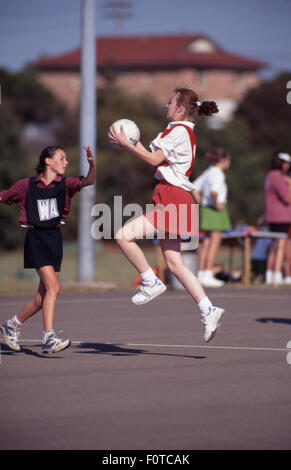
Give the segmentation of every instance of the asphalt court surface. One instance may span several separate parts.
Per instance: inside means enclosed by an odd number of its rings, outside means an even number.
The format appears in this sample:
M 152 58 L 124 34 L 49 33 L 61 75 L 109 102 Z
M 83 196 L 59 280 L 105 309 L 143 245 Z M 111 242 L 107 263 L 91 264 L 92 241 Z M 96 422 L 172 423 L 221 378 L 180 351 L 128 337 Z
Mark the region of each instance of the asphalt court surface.
M 198 309 L 188 294 L 182 291 L 169 291 L 146 305 L 137 307 L 130 303 L 131 291 L 121 291 L 79 294 L 61 294 L 57 304 L 55 330 L 63 330 L 62 337 L 71 338 L 72 346 L 65 351 L 48 357 L 41 354 L 42 321 L 40 313 L 25 323 L 22 328 L 20 353 L 9 350 L 1 339 L 0 392 L 0 449 L 93 449 L 145 450 L 160 449 L 291 449 L 291 366 L 288 362 L 288 343 L 291 339 L 291 288 L 264 289 L 224 287 L 219 289 L 208 289 L 207 293 L 216 305 L 226 307 L 226 315 L 217 336 L 208 344 L 203 343 L 203 327 L 200 321 Z M 1 296 L 0 301 L 0 322 L 17 312 L 29 297 L 15 297 Z

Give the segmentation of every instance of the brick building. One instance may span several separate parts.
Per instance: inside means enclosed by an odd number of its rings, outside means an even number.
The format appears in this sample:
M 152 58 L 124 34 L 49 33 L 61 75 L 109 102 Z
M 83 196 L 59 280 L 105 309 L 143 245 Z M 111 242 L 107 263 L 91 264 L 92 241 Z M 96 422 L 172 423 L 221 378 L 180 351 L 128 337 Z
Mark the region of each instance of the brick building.
M 199 94 L 200 101 L 204 99 L 214 99 L 219 103 L 221 119 L 227 118 L 235 108 L 238 103 L 249 89 L 257 86 L 260 82 L 259 70 L 265 66 L 262 62 L 226 51 L 220 47 L 211 39 L 204 35 L 181 35 L 177 36 L 104 37 L 96 39 L 98 66 L 97 85 L 101 87 L 112 83 L 133 95 L 148 93 L 152 94 L 160 104 L 164 104 L 173 88 L 177 86 L 184 86 L 192 88 Z M 80 92 L 80 61 L 81 51 L 77 49 L 54 57 L 44 57 L 31 64 L 37 72 L 38 80 L 52 91 L 67 107 L 71 111 L 78 109 Z

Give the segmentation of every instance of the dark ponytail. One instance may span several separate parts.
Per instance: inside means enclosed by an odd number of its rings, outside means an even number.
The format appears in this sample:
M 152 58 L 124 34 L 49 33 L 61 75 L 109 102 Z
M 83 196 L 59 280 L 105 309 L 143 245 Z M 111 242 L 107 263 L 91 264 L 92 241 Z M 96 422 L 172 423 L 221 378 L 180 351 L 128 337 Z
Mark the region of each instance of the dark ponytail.
M 208 101 L 206 100 L 201 103 L 198 109 L 199 116 L 200 115 L 210 116 L 213 114 L 219 112 L 219 110 L 217 104 L 213 101 Z
M 219 112 L 217 104 L 213 101 L 203 101 L 201 104 L 198 100 L 198 96 L 196 92 L 190 89 L 186 88 L 181 88 L 177 87 L 174 91 L 177 95 L 177 103 L 184 106 L 186 110 L 188 116 L 192 119 L 197 110 L 199 115 L 211 116 L 213 114 Z
M 48 158 L 53 158 L 55 154 L 56 151 L 60 149 L 60 150 L 64 150 L 62 147 L 58 146 L 46 146 L 42 151 L 39 157 L 39 160 L 37 164 L 34 168 L 38 175 L 45 172 L 46 166 L 45 159 Z

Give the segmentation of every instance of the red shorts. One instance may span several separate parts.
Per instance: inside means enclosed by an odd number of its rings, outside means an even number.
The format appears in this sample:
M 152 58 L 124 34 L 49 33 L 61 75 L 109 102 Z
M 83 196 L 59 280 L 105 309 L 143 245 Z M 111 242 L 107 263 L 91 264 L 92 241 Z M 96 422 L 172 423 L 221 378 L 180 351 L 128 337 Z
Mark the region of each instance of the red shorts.
M 195 203 L 190 192 L 176 186 L 171 185 L 165 181 L 161 181 L 156 186 L 152 198 L 152 202 L 155 207 L 152 211 L 147 212 L 145 215 L 147 218 L 157 229 L 169 234 L 176 236 L 193 237 L 198 235 L 199 231 L 199 218 L 198 207 Z

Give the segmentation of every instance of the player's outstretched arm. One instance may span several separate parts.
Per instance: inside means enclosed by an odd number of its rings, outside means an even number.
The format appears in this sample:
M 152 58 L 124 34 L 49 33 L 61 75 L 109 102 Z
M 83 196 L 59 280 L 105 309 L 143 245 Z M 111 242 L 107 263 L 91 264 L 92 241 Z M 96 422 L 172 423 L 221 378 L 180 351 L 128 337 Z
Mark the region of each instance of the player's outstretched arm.
M 84 147 L 84 149 L 86 152 L 87 156 L 87 160 L 89 164 L 89 170 L 87 176 L 82 180 L 81 184 L 81 188 L 94 184 L 96 175 L 96 167 L 94 157 L 91 150 L 89 146 L 88 147 Z

